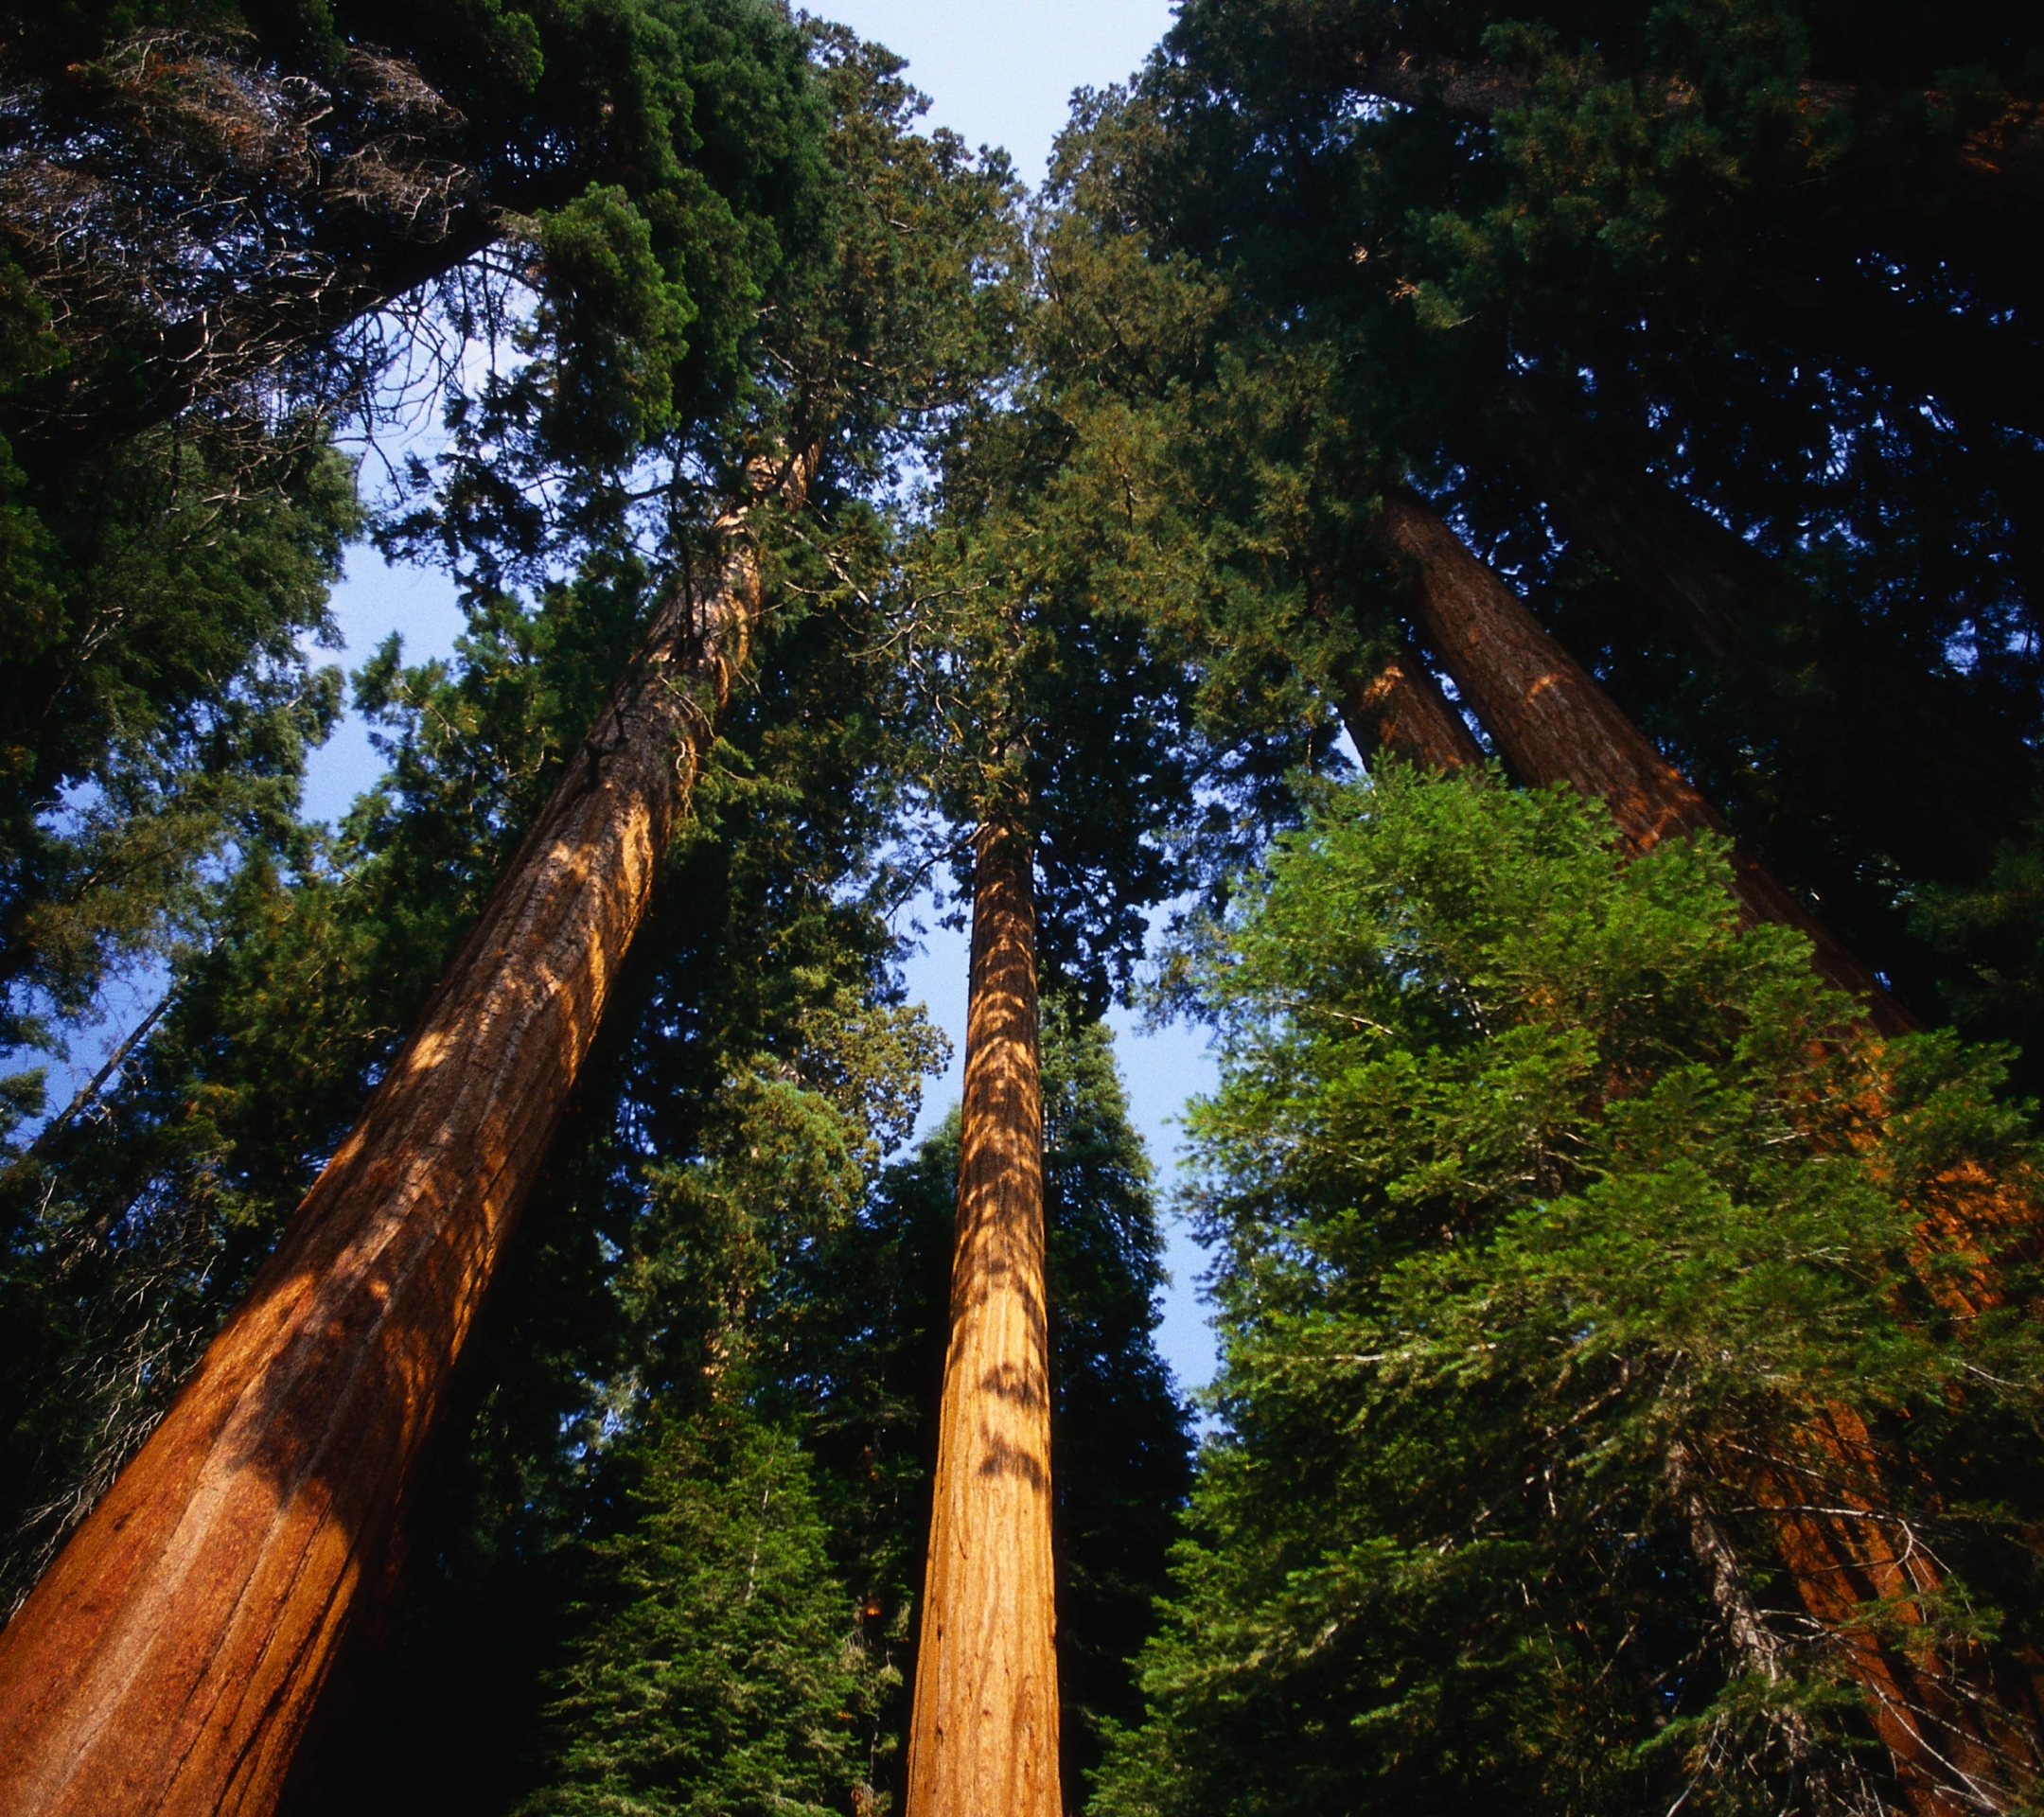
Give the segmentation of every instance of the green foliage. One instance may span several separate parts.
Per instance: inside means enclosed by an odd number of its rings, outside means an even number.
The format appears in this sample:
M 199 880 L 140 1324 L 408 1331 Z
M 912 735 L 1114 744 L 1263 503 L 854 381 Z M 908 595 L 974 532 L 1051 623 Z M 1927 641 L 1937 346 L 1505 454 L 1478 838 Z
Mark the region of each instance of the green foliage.
M 1182 366 L 1203 347 L 1220 299 L 1180 270 L 1119 291 L 1143 266 L 1045 214 L 1034 224 L 1031 280 L 999 383 L 948 426 L 927 519 L 903 549 L 893 587 L 911 773 L 931 808 L 950 825 L 1018 824 L 1033 837 L 1039 963 L 1098 1014 L 1141 955 L 1146 908 L 1181 892 L 1214 868 L 1193 829 L 1226 839 L 1261 825 L 1278 803 L 1273 784 L 1326 729 L 1270 657 L 1270 643 L 1215 636 L 1212 620 L 1269 579 L 1271 545 L 1283 532 L 1266 519 L 1246 528 L 1216 510 L 1205 470 L 1182 471 L 1181 461 L 1211 421 L 1185 422 Z M 954 857 L 961 895 L 969 889 L 964 859 Z
M 2035 781 L 2020 742 L 2037 724 L 2039 332 L 2033 291 L 2009 260 L 2033 203 L 1969 172 L 1964 136 L 2032 104 L 2040 65 L 2034 17 L 2002 6 L 1935 20 L 1911 10 L 1773 0 L 1491 9 L 1234 1 L 1189 6 L 1132 89 L 1090 97 L 1060 150 L 1060 301 L 1114 331 L 1088 375 L 1120 398 L 1156 465 L 1122 464 L 1137 501 L 1186 496 L 1174 546 L 1216 557 L 1228 588 L 1152 589 L 1160 608 L 1309 688 L 1334 689 L 1381 656 L 1410 612 L 1370 534 L 1372 502 L 1391 482 L 1427 490 L 1780 876 L 1821 901 L 1824 920 L 1924 1014 L 1982 1001 L 1976 957 L 1908 909 L 1922 887 L 1977 887 L 2003 840 L 2027 843 Z M 1560 469 L 1616 476 L 1605 501 L 1621 514 L 1671 497 L 1729 525 L 1767 560 L 1743 567 L 1745 659 L 1723 662 L 1612 573 L 1525 449 L 1527 402 L 1556 437 Z M 2003 1008 L 1976 1030 L 2020 1034 Z
M 1119 1737 L 1096 1809 L 1257 1811 L 1497 1807 L 1534 1810 L 1818 1808 L 1880 1775 L 1839 1612 L 1800 1593 L 1774 1481 L 1797 1481 L 1799 1502 L 1869 1510 L 1843 1544 L 1879 1550 L 1881 1530 L 1906 1532 L 1939 1561 L 1935 1595 L 1859 1617 L 1951 1672 L 2033 1647 L 2040 1561 L 2024 1513 L 2044 1476 L 2044 1377 L 2017 1238 L 2035 1218 L 2036 1155 L 2027 1109 L 2002 1097 L 2003 1056 L 1938 1034 L 1871 1043 L 1781 927 L 1739 929 L 1720 845 L 1699 839 L 1624 860 L 1599 806 L 1478 778 L 1421 779 L 1394 767 L 1373 788 L 1331 791 L 1184 965 L 1224 1031 L 1224 1084 L 1194 1114 L 1227 1358 L 1214 1395 L 1227 1429 L 1207 1447 L 1166 1626 L 1143 1660 L 1149 1720 Z
M 544 1719 L 555 1747 L 542 1788 L 518 1804 L 520 1813 L 550 1814 L 810 1813 L 842 1809 L 861 1778 L 855 1726 L 872 1696 L 872 1674 L 854 1634 L 851 1603 L 832 1575 L 808 1467 L 789 1438 L 740 1413 L 729 1412 L 649 1432 L 643 1473 L 628 1501 L 639 1517 L 625 1532 L 591 1548 L 594 1586 Z
M 86 1007 L 111 969 L 161 946 L 204 903 L 207 867 L 235 848 L 288 852 L 296 839 L 296 795 L 308 749 L 324 740 L 340 710 L 340 672 L 311 668 L 299 641 L 329 632 L 326 590 L 339 572 L 342 544 L 361 527 L 350 470 L 317 431 L 276 437 L 249 467 L 245 449 L 159 433 L 124 448 L 57 486 L 34 486 L 18 470 L 0 467 L 0 489 L 19 533 L 0 550 L 0 655 L 7 674 L 0 707 L 0 1044 L 61 1040 L 56 1027 Z

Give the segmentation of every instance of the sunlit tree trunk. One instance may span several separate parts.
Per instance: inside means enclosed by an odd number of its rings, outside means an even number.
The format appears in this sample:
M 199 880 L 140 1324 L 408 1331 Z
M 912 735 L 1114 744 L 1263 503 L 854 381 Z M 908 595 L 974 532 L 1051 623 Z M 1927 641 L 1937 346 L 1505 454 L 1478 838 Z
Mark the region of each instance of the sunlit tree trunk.
M 273 1254 L 150 1438 L 60 1554 L 0 1639 L 0 1808 L 11 1817 L 120 1817 L 127 1812 L 260 1813 L 270 1810 L 355 1613 L 385 1572 L 423 1446 L 516 1213 L 537 1173 L 651 891 L 659 862 L 747 648 L 758 604 L 757 568 L 736 516 L 719 525 L 725 550 L 707 573 L 683 575 L 512 861 L 388 1074 L 296 1211 Z
M 1058 1685 L 1055 1648 L 1049 1402 L 1033 891 L 1029 840 L 1020 831 L 988 825 L 977 836 L 970 991 L 949 1344 L 943 1383 L 929 1555 L 921 1617 L 908 1762 L 907 1817 L 1058 1817 L 1060 1807 Z
M 1538 786 L 1564 783 L 1608 803 L 1619 834 L 1635 853 L 1673 837 L 1727 829 L 1718 813 L 1633 725 L 1591 676 L 1539 624 L 1514 591 L 1418 496 L 1400 490 L 1384 500 L 1387 538 L 1416 570 L 1415 606 L 1421 630 L 1510 768 L 1523 781 Z M 1734 846 L 1734 888 L 1748 917 L 1791 925 L 1810 939 L 1817 971 L 1863 1003 L 1870 1024 L 1884 1033 L 1904 1032 L 1917 1026 L 1867 968 L 1748 854 Z

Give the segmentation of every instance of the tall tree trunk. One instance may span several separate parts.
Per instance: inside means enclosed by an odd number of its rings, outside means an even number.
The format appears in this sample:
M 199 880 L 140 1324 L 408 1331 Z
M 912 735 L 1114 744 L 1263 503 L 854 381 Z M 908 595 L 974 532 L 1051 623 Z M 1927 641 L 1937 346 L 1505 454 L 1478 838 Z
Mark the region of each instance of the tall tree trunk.
M 1344 725 L 1362 757 L 1379 749 L 1424 769 L 1446 770 L 1482 763 L 1482 751 L 1467 726 L 1443 697 L 1417 651 L 1407 644 L 1369 682 L 1349 685 L 1340 707 Z
M 1865 1695 L 1867 1720 L 1888 1755 L 1894 1803 L 1920 1817 L 1965 1817 L 1967 1812 L 2028 1808 L 2022 1793 L 2044 1767 L 2038 1754 L 2044 1674 L 2034 1653 L 1974 1643 L 1942 1650 L 1897 1636 L 1927 1622 L 1926 1604 L 1946 1590 L 1944 1569 L 1907 1518 L 1896 1516 L 1884 1480 L 1887 1468 L 1864 1423 L 1850 1407 L 1835 1404 L 1816 1410 L 1788 1435 L 1721 1435 L 1707 1446 L 1709 1475 L 1729 1486 L 1735 1498 L 1770 1517 L 1775 1548 L 1804 1604 Z
M 1998 723 L 1949 679 L 1907 667 L 1899 654 L 1846 676 L 1826 675 L 1821 660 L 1815 689 L 1767 662 L 1763 629 L 1793 586 L 1771 560 L 1723 525 L 1648 477 L 1588 453 L 1518 384 L 1505 391 L 1507 431 L 1513 452 L 1570 534 L 1590 544 L 1638 599 L 1739 689 L 1834 802 L 1915 876 L 1970 882 L 1989 869 L 2002 841 L 2024 837 L 2036 776 L 2036 756 L 2013 730 Z
M 1399 490 L 1384 500 L 1384 526 L 1391 544 L 1417 567 L 1416 607 L 1422 630 L 1512 770 L 1524 782 L 1542 786 L 1562 782 L 1608 803 L 1619 834 L 1635 852 L 1701 830 L 1727 831 L 1719 816 L 1629 720 L 1594 679 L 1538 623 L 1517 595 L 1416 495 Z M 1733 847 L 1734 889 L 1748 917 L 1792 926 L 1809 937 L 1818 972 L 1863 1003 L 1870 1023 L 1882 1033 L 1903 1033 L 1917 1026 L 1871 972 L 1749 855 Z
M 736 515 L 718 525 L 728 546 L 711 573 L 681 578 L 363 1113 L 306 1196 L 272 1256 L 151 1438 L 61 1553 L 0 1639 L 0 1806 L 12 1817 L 124 1817 L 124 1813 L 262 1813 L 271 1810 L 357 1605 L 383 1574 L 424 1442 L 520 1204 L 534 1179 L 649 894 L 661 857 L 748 645 L 758 605 L 757 565 Z
M 1840 1644 L 1848 1669 L 1869 1696 L 1871 1723 L 1889 1753 L 1902 1804 L 1918 1817 L 1954 1817 L 1978 1807 L 1966 1791 L 1998 1787 L 2011 1762 L 2019 1774 L 2035 1771 L 2038 1692 L 2033 1665 L 1981 1657 L 1958 1663 L 1915 1655 L 1875 1633 L 1861 1613 L 1862 1604 L 1892 1597 L 1905 1625 L 1924 1619 L 1914 1601 L 1940 1587 L 1928 1555 L 1897 1553 L 1878 1519 L 1841 1514 L 1839 1504 L 1880 1508 L 1880 1466 L 1861 1421 L 1844 1406 L 1827 1408 L 1784 1456 L 1747 1461 L 1722 1473 L 1771 1516 L 1778 1547 L 1806 1609 Z M 1418 609 L 1422 628 L 1514 771 L 1536 785 L 1563 782 L 1609 802 L 1620 832 L 1636 852 L 1705 826 L 1722 831 L 1719 819 L 1536 621 L 1509 588 L 1417 496 L 1398 492 L 1385 501 L 1388 537 L 1418 567 Z M 1869 1023 L 1885 1034 L 1916 1026 L 1872 977 L 1755 863 L 1735 850 L 1734 883 L 1749 917 L 1788 922 L 1813 936 L 1817 969 L 1867 1002 Z M 1926 1204 L 1927 1222 L 1994 1244 L 2009 1235 L 2003 1213 Z M 1712 1553 L 1689 1506 L 1693 1541 L 1722 1601 L 1729 1552 Z
M 1057 1817 L 1061 1808 L 1058 1688 L 1055 1650 L 1041 1109 L 1031 860 L 1025 834 L 987 825 L 977 836 L 970 993 L 949 1343 L 943 1393 L 930 1546 L 922 1611 L 908 1759 L 907 1817 Z

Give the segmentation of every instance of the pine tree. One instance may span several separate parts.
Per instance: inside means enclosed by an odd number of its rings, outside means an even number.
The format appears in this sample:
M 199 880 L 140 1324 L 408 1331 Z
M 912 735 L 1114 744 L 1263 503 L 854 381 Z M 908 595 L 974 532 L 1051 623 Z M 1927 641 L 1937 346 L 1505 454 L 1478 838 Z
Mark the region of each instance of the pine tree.
M 641 1441 L 646 1456 L 629 1500 L 638 1517 L 625 1531 L 590 1548 L 593 1584 L 544 1719 L 553 1754 L 541 1786 L 515 1808 L 530 1817 L 577 1817 L 581 1813 L 819 1813 L 844 1809 L 863 1782 L 857 1728 L 872 1693 L 872 1676 L 855 1638 L 852 1602 L 834 1577 L 807 1464 L 790 1438 L 739 1409 L 728 1408 L 657 1426 Z

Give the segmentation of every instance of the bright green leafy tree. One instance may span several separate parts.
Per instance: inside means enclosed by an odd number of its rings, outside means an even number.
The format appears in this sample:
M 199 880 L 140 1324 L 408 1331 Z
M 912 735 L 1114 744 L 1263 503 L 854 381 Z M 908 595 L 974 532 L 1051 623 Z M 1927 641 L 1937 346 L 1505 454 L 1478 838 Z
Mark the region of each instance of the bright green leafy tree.
M 2035 1221 L 2036 1155 L 2027 1108 L 2004 1098 L 2004 1056 L 1940 1034 L 1870 1045 L 1805 967 L 1796 935 L 1736 924 L 1720 849 L 1682 842 L 1627 863 L 1596 805 L 1481 778 L 1422 779 L 1395 767 L 1371 788 L 1331 791 L 1188 959 L 1186 977 L 1223 1029 L 1224 1083 L 1194 1114 L 1226 1356 L 1166 1626 L 1142 1659 L 1149 1719 L 1118 1738 L 1096 1808 L 1118 1811 L 1433 1809 L 1865 1808 L 1895 1793 L 1855 1649 L 1884 1633 L 1928 1674 L 2001 1699 L 2007 1726 L 1969 1755 L 1962 1718 L 1916 1680 L 1927 1734 L 2010 1798 L 2031 1796 L 2037 1755 L 2022 1712 L 2041 1564 L 2026 1514 L 2044 1469 L 2043 1385 L 2021 1238 Z M 1837 1513 L 1841 1559 L 1915 1544 L 1936 1567 L 1912 1581 L 1865 1573 L 1829 1605 L 1806 1596 L 1810 1558 L 1784 1508 Z

